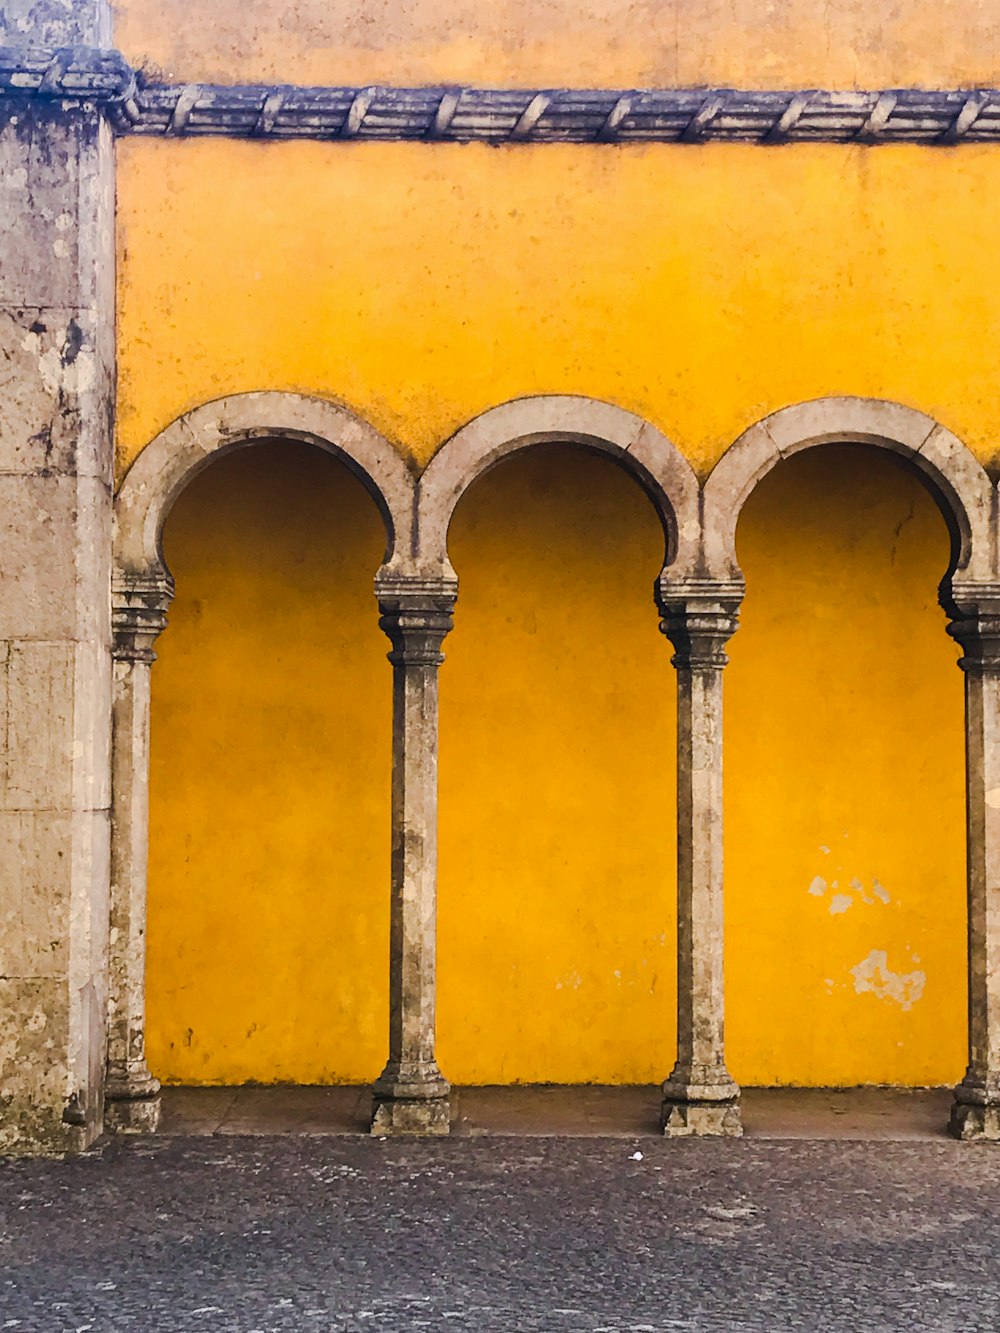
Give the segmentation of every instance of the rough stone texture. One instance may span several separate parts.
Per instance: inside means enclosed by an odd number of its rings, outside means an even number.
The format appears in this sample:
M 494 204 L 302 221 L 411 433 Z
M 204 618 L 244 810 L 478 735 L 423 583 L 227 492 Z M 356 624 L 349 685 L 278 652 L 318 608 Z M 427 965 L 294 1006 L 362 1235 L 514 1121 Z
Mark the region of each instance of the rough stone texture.
M 693 1333 L 789 1333 L 794 1330 L 962 1333 L 996 1327 L 1000 1314 L 1000 1155 L 954 1143 L 864 1143 L 492 1138 L 383 1143 L 357 1138 L 132 1139 L 65 1163 L 0 1163 L 0 1311 L 15 1333 L 165 1331 L 346 1333 L 375 1328 L 395 1333 L 426 1329 L 594 1333 L 678 1329 Z
M 450 628 L 457 589 L 455 581 L 405 578 L 385 571 L 375 580 L 381 615 L 380 624 L 392 643 L 389 659 L 393 667 L 393 729 L 389 1059 L 373 1090 L 372 1134 L 448 1134 L 450 1129 L 449 1085 L 440 1072 L 435 1055 L 437 818 L 438 782 L 438 670 L 444 659 L 440 648 Z
M 3 752 L 0 767 L 0 825 L 7 848 L 0 872 L 0 914 L 7 935 L 0 974 L 0 1151 L 59 1151 L 84 1145 L 99 1131 L 102 1112 L 108 929 L 110 754 L 111 389 L 113 372 L 113 154 L 109 129 L 97 112 L 80 106 L 10 100 L 0 112 L 0 186 L 6 251 L 0 277 L 0 316 L 4 409 L 0 423 L 0 544 L 5 552 L 0 587 L 0 657 Z M 68 44 L 107 37 L 107 6 L 77 1 L 0 6 L 0 31 L 26 41 Z
M 961 664 L 965 678 L 967 809 L 967 868 L 969 940 L 969 1061 L 965 1076 L 956 1089 L 950 1129 L 958 1139 L 1000 1139 L 1000 585 L 954 586 L 944 600 L 953 617 L 948 630 L 964 649 Z
M 675 647 L 673 661 L 677 674 L 678 988 L 678 1051 L 676 1064 L 663 1086 L 662 1128 L 665 1135 L 740 1135 L 739 1088 L 726 1069 L 724 1045 L 723 916 L 723 818 L 722 671 L 728 660 L 723 649 L 736 628 L 744 588 L 738 582 L 718 583 L 672 580 L 667 573 L 660 580 L 661 629 Z

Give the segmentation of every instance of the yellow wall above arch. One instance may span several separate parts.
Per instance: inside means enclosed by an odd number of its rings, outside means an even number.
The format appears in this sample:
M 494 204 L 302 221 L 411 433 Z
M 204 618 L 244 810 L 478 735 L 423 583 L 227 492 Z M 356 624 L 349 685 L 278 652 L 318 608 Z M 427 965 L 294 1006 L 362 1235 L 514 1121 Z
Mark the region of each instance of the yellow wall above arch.
M 898 399 L 943 421 L 985 461 L 994 457 L 1000 425 L 1000 360 L 987 354 L 1000 330 L 1000 261 L 992 202 L 1000 191 L 1000 151 L 988 147 L 956 149 L 737 146 L 593 148 L 375 144 L 345 145 L 126 140 L 119 143 L 119 460 L 125 466 L 154 434 L 185 410 L 226 393 L 269 388 L 333 395 L 347 402 L 421 464 L 461 424 L 490 405 L 528 393 L 566 392 L 608 399 L 655 422 L 704 473 L 747 425 L 780 406 L 829 393 Z

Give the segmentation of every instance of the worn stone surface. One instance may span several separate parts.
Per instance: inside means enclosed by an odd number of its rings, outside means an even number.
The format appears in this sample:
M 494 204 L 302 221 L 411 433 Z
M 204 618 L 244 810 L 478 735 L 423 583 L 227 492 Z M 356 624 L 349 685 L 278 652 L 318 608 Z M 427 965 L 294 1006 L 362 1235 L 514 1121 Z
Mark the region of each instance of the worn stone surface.
M 372 1134 L 448 1134 L 450 1125 L 449 1086 L 440 1071 L 435 1057 L 438 750 L 438 669 L 443 661 L 442 642 L 450 630 L 457 588 L 454 580 L 401 578 L 385 571 L 375 581 L 381 614 L 380 624 L 393 645 L 389 657 L 393 670 L 393 729 L 389 1059 L 374 1087 Z
M 663 1088 L 662 1128 L 665 1135 L 736 1135 L 740 1134 L 739 1089 L 726 1068 L 724 1044 L 723 913 L 723 745 L 722 741 L 723 669 L 727 662 L 725 645 L 736 629 L 743 589 L 741 583 L 678 582 L 665 574 L 658 587 L 663 631 L 675 648 L 673 663 L 677 671 L 678 967 L 678 1059 Z
M 10 99 L 0 113 L 0 203 L 4 224 L 4 263 L 0 280 L 0 377 L 5 406 L 0 434 L 0 539 L 4 552 L 0 592 L 0 705 L 3 711 L 0 804 L 5 843 L 13 853 L 0 864 L 0 914 L 10 931 L 0 976 L 0 1149 L 16 1152 L 78 1149 L 100 1131 L 104 1079 L 108 917 L 110 761 L 111 388 L 113 379 L 113 149 L 109 128 L 95 108 Z M 21 42 L 69 45 L 108 37 L 108 7 L 93 0 L 0 5 L 0 32 Z
M 990 1147 L 969 1150 L 956 1143 L 864 1144 L 505 1138 L 383 1143 L 361 1137 L 126 1140 L 66 1163 L 27 1162 L 0 1164 L 0 1314 L 22 1333 L 56 1333 L 88 1326 L 96 1333 L 133 1329 L 229 1331 L 435 1329 L 572 1331 L 684 1329 L 699 1333 L 782 1333 L 791 1329 L 954 1331 L 995 1327 L 1000 1313 L 1000 1156 Z

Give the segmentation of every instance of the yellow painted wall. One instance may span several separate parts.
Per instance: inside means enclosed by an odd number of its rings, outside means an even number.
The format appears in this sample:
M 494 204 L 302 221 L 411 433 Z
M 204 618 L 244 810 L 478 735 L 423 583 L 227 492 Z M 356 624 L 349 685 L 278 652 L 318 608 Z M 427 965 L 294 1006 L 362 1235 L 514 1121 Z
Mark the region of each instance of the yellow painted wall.
M 675 727 L 676 692 L 669 645 L 659 632 L 651 588 L 663 556 L 663 530 L 650 502 L 634 481 L 608 461 L 567 446 L 548 446 L 518 455 L 479 481 L 463 500 L 452 526 L 451 551 L 462 589 L 441 680 L 439 955 L 439 1057 L 450 1078 L 463 1082 L 647 1082 L 662 1079 L 674 1059 L 676 974 Z
M 569 146 L 500 150 L 481 146 L 120 142 L 120 455 L 125 462 L 181 411 L 227 392 L 279 387 L 342 397 L 421 462 L 467 418 L 498 402 L 527 393 L 572 392 L 610 399 L 653 420 L 704 470 L 748 424 L 781 405 L 826 393 L 853 393 L 897 399 L 933 414 L 988 460 L 1000 439 L 1000 361 L 983 353 L 1000 332 L 1000 256 L 992 204 L 1000 189 L 1000 150 L 849 149 L 833 145 L 768 150 L 736 145 L 615 150 Z
M 119 464 L 182 412 L 225 393 L 277 388 L 335 397 L 360 412 L 419 464 L 476 412 L 524 393 L 567 392 L 608 399 L 655 422 L 705 474 L 747 424 L 788 403 L 840 392 L 896 399 L 932 414 L 992 463 L 1000 436 L 1000 364 L 987 353 L 1000 334 L 999 151 L 993 148 L 517 147 L 123 140 L 119 142 Z M 887 464 L 830 463 L 831 454 L 784 467 L 751 500 L 739 537 L 751 587 L 727 685 L 728 996 L 732 1071 L 745 1082 L 940 1081 L 962 1072 L 961 681 L 933 599 L 945 556 L 944 528 L 923 492 Z M 334 527 L 320 520 L 327 487 L 296 463 L 286 504 L 267 507 L 283 472 L 241 460 L 212 469 L 180 503 L 167 536 L 180 594 L 155 677 L 149 1048 L 156 1071 L 179 1080 L 370 1078 L 384 1058 L 389 673 L 370 598 L 382 533 L 353 482 L 329 481 Z M 671 1063 L 672 707 L 672 677 L 648 599 L 655 524 L 644 496 L 589 457 L 562 453 L 508 462 L 464 501 L 452 537 L 463 590 L 443 676 L 439 1051 L 454 1080 L 659 1078 Z M 992 83 L 1000 77 L 992 6 L 915 4 L 881 14 L 860 2 L 623 6 L 540 6 L 335 5 L 257 6 L 179 6 L 119 5 L 119 43 L 179 78 L 607 83 L 716 81 L 757 85 Z M 255 717 L 294 709 L 278 774 L 271 726 L 246 722 L 246 697 Z M 351 804 L 331 806 L 316 795 L 317 764 Z M 887 959 L 859 993 L 851 970 L 874 953 Z M 317 597 L 331 599 L 337 630 L 315 619 Z M 920 1000 L 891 979 L 925 976 Z M 331 659 L 350 687 L 330 691 Z
M 725 85 L 759 87 L 995 86 L 1000 78 L 1000 20 L 992 0 L 910 0 L 894 4 L 873 4 L 866 0 L 577 0 L 254 0 L 249 4 L 226 0 L 195 6 L 188 0 L 116 0 L 116 41 L 130 57 L 173 79 L 214 82 L 265 81 L 330 84 L 470 82 L 503 86 Z
M 168 628 L 158 641 L 153 680 L 148 950 L 148 1058 L 160 1079 L 205 1083 L 367 1081 L 376 1076 L 385 1060 L 388 955 L 390 672 L 372 590 L 372 578 L 384 552 L 384 528 L 372 501 L 342 465 L 306 445 L 259 445 L 215 463 L 183 492 L 165 528 L 165 552 L 178 586 Z
M 732 641 L 726 677 L 725 788 L 727 1042 L 732 1074 L 749 1083 L 946 1083 L 962 1077 L 965 1051 L 964 739 L 962 677 L 935 591 L 950 558 L 946 525 L 924 486 L 891 457 L 842 446 L 825 448 L 781 464 L 749 498 L 738 531 L 738 552 L 749 584 L 740 628 Z

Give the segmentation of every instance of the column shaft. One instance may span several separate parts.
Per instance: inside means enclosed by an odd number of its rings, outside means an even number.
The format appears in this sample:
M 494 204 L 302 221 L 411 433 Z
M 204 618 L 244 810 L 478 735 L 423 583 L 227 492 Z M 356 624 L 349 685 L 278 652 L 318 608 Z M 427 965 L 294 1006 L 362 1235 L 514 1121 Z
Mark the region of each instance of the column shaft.
M 393 744 L 389 1060 L 374 1087 L 372 1133 L 448 1134 L 450 1127 L 449 1085 L 440 1073 L 435 1054 L 438 684 L 438 669 L 443 660 L 441 645 L 451 627 L 456 588 L 453 581 L 407 579 L 382 576 L 376 585 L 382 614 L 380 624 L 392 642 L 393 692 Z
M 113 613 L 115 666 L 114 671 L 112 779 L 111 911 L 108 1077 L 106 1087 L 105 1122 L 109 1129 L 144 1132 L 155 1131 L 159 1121 L 159 1084 L 147 1067 L 145 1056 L 145 994 L 150 688 L 153 642 L 166 624 L 166 612 L 174 589 L 167 574 L 125 579 L 115 589 Z
M 967 817 L 968 976 L 968 1068 L 956 1089 L 950 1123 L 950 1133 L 961 1139 L 1000 1139 L 1000 589 L 978 589 L 973 603 L 964 591 L 954 596 L 952 634 L 965 650 L 960 662 L 965 674 Z
M 666 1135 L 740 1135 L 739 1089 L 726 1069 L 724 1049 L 722 742 L 722 672 L 727 660 L 723 647 L 735 629 L 742 592 L 741 585 L 687 584 L 678 587 L 660 586 L 661 628 L 673 644 L 678 688 L 677 747 L 678 769 L 678 1051 L 676 1064 L 663 1086 L 662 1127 Z

